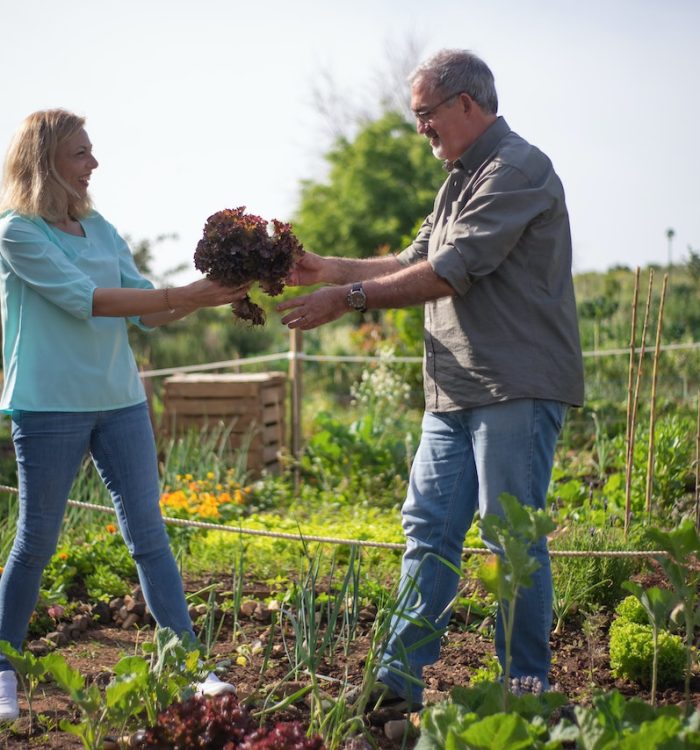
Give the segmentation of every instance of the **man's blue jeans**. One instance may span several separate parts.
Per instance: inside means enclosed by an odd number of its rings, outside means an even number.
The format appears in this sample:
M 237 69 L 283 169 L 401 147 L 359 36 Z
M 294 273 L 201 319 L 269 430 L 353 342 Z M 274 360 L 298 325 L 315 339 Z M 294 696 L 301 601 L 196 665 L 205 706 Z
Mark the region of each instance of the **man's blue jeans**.
M 134 560 L 147 604 L 159 625 L 171 627 L 177 634 L 194 636 L 179 572 L 171 550 L 159 507 L 160 494 L 155 443 L 146 403 L 130 407 L 102 412 L 40 412 L 14 411 L 12 417 L 12 433 L 17 460 L 19 496 L 19 513 L 16 537 L 0 581 L 0 639 L 6 640 L 19 650 L 25 637 L 30 618 L 37 601 L 42 573 L 56 548 L 70 489 L 83 459 L 88 451 L 113 500 L 121 533 Z M 0 657 L 0 671 L 11 668 L 7 661 Z
M 504 515 L 498 498 L 505 492 L 514 495 L 522 504 L 544 510 L 557 439 L 566 413 L 566 405 L 553 401 L 518 399 L 486 406 L 444 413 L 424 413 L 421 441 L 413 463 L 407 497 L 402 512 L 407 545 L 402 564 L 400 603 L 404 613 L 397 612 L 378 677 L 385 684 L 417 705 L 422 703 L 422 668 L 438 660 L 441 635 L 448 622 L 450 605 L 456 594 L 460 575 L 440 558 L 459 570 L 465 535 L 477 510 L 482 517 L 488 514 Z M 532 552 L 541 564 L 531 587 L 522 589 L 517 601 L 512 652 L 511 676 L 537 676 L 547 688 L 550 663 L 549 636 L 552 618 L 552 581 L 546 539 L 542 539 Z M 496 630 L 496 651 L 503 666 L 505 649 L 502 622 L 499 613 Z

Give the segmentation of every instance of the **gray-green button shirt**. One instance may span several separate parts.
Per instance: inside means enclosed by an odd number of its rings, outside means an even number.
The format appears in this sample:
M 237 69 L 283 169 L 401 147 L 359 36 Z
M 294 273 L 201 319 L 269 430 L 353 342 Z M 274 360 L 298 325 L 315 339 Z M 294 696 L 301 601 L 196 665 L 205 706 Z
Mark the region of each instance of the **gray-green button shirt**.
M 501 117 L 459 158 L 436 197 L 432 214 L 426 219 L 413 243 L 396 257 L 403 266 L 425 260 L 457 293 L 425 304 L 425 341 L 424 382 L 427 412 L 445 412 L 519 398 L 551 399 L 578 406 L 583 403 L 583 371 L 571 267 L 571 236 L 563 188 L 548 157 L 510 130 Z

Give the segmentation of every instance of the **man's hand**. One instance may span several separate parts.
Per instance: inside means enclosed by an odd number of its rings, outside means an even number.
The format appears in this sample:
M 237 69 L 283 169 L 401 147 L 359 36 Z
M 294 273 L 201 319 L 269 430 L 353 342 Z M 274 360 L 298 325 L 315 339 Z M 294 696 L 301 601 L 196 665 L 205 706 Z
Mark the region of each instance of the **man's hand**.
M 308 330 L 312 329 L 341 317 L 344 313 L 350 311 L 346 301 L 348 286 L 341 287 L 324 287 L 310 294 L 301 296 L 285 301 L 277 306 L 278 311 L 290 310 L 287 314 L 282 317 L 281 322 L 291 329 L 296 328 L 303 330 Z
M 297 261 L 290 271 L 285 283 L 289 286 L 308 286 L 328 280 L 323 278 L 323 269 L 326 262 L 325 258 L 309 251 L 306 251 Z

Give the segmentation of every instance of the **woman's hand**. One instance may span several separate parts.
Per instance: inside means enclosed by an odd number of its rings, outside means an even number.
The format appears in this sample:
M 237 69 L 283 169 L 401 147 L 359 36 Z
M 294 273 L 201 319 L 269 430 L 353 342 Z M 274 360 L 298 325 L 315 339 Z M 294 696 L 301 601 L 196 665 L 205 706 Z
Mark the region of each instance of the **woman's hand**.
M 253 283 L 249 283 L 236 287 L 224 286 L 218 282 L 203 278 L 184 286 L 168 289 L 168 296 L 171 304 L 175 310 L 184 309 L 191 311 L 206 307 L 214 307 L 232 303 L 245 297 Z

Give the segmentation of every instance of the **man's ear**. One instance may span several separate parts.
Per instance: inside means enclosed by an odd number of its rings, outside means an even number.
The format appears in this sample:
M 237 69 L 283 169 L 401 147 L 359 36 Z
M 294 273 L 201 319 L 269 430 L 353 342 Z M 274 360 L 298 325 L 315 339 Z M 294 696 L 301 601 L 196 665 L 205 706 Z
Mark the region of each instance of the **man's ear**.
M 465 92 L 461 92 L 459 96 L 460 96 L 460 101 L 463 107 L 464 114 L 470 114 L 473 104 L 471 97 Z

